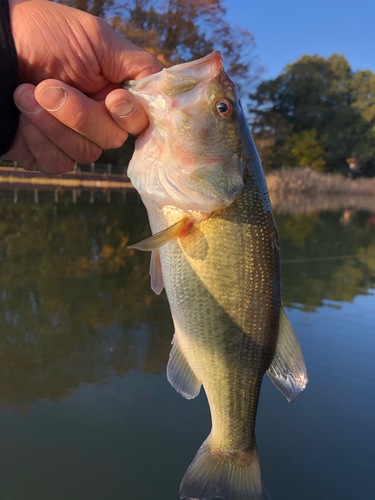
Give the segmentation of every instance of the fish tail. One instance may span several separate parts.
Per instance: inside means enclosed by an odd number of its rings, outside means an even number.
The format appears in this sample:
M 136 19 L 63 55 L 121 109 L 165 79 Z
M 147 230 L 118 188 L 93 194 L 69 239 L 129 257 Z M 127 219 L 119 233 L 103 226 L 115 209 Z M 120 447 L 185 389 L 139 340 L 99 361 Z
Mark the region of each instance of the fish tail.
M 257 447 L 254 438 L 254 446 L 251 450 L 244 452 L 230 453 L 221 451 L 213 448 L 210 444 L 210 435 L 203 444 L 183 477 L 180 487 L 180 498 L 195 500 L 208 500 L 214 497 L 222 498 L 225 500 L 262 500 L 262 488 L 259 458 Z

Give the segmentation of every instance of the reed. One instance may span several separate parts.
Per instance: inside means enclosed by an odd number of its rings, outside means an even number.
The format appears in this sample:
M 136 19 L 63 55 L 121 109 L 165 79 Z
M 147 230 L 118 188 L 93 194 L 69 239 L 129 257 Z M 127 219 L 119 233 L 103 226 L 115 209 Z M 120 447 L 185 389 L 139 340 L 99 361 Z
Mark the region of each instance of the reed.
M 272 171 L 266 175 L 267 184 L 270 192 L 294 194 L 307 194 L 316 195 L 343 194 L 365 196 L 375 196 L 375 178 L 358 178 L 354 180 L 349 178 L 342 177 L 341 175 L 322 173 L 311 169 L 307 167 L 303 168 L 284 167 L 280 169 Z
M 270 172 L 266 177 L 272 206 L 275 213 L 311 213 L 320 211 L 355 210 L 366 210 L 375 214 L 375 179 L 361 178 L 354 180 L 337 175 L 320 173 L 309 168 L 299 168 L 285 167 L 279 170 Z

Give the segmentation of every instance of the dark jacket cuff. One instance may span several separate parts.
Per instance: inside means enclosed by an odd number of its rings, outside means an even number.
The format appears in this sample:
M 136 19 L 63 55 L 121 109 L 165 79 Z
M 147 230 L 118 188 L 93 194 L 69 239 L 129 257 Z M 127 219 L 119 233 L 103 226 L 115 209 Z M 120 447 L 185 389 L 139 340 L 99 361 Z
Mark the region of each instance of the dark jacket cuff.
M 10 147 L 14 139 L 18 124 L 18 119 L 19 113 L 14 103 L 13 96 L 14 91 L 18 85 L 19 76 L 17 55 L 10 25 L 9 10 L 8 0 L 0 0 L 0 111 L 1 115 L 0 122 L 0 154 L 6 153 Z

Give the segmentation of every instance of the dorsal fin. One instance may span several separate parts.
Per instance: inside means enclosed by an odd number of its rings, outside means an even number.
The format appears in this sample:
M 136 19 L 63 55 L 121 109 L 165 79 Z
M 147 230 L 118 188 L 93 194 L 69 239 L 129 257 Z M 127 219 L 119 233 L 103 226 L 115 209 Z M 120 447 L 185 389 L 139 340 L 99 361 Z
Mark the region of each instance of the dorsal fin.
M 182 237 L 190 232 L 194 224 L 194 219 L 189 217 L 185 217 L 166 229 L 136 244 L 132 245 L 127 248 L 132 249 L 137 249 L 143 251 L 151 251 L 161 247 L 167 243 L 171 240 L 175 238 Z
M 270 367 L 266 372 L 273 383 L 282 393 L 289 402 L 293 402 L 297 395 L 306 387 L 308 380 L 306 368 L 302 352 L 296 335 L 288 319 L 283 306 L 281 306 L 280 311 L 278 340 L 274 357 Z

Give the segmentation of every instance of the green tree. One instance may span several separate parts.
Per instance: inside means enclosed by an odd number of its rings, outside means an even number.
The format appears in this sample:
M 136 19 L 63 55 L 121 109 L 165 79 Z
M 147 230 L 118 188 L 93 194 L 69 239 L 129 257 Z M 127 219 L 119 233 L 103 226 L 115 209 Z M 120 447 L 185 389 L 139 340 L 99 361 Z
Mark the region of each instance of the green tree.
M 327 166 L 328 170 L 347 170 L 346 158 L 355 156 L 360 166 L 374 159 L 375 135 L 374 76 L 370 71 L 353 73 L 345 57 L 335 54 L 326 59 L 316 55 L 312 56 L 304 55 L 294 63 L 287 66 L 277 78 L 263 82 L 258 87 L 255 93 L 250 95 L 252 102 L 250 110 L 254 117 L 254 132 L 257 141 L 268 140 L 270 151 L 268 155 L 272 166 L 292 164 L 295 156 L 291 150 L 296 147 L 295 141 L 314 139 L 319 147 L 323 150 L 320 158 Z M 282 123 L 281 132 L 276 129 L 276 123 Z M 301 134 L 303 131 L 305 136 L 298 135 L 291 139 L 294 134 Z
M 327 167 L 323 158 L 324 152 L 317 137 L 317 132 L 315 128 L 310 130 L 304 130 L 299 133 L 295 133 L 291 136 L 290 143 L 290 150 L 295 160 L 295 164 L 298 166 L 308 166 L 315 169 L 324 171 Z

